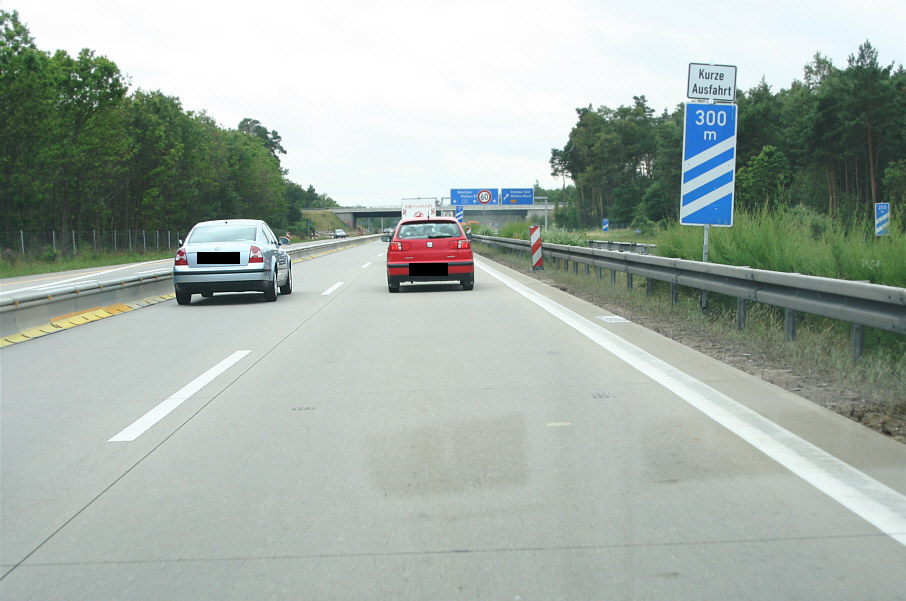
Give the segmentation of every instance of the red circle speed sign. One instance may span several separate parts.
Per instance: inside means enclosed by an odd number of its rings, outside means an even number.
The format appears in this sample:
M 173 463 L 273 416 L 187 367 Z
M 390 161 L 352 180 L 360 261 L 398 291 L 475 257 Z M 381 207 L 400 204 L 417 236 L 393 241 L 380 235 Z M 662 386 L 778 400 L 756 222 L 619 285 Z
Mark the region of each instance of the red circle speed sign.
M 486 190 L 481 190 L 478 194 L 477 199 L 482 204 L 486 204 L 490 203 L 492 199 L 492 195 L 490 191 Z

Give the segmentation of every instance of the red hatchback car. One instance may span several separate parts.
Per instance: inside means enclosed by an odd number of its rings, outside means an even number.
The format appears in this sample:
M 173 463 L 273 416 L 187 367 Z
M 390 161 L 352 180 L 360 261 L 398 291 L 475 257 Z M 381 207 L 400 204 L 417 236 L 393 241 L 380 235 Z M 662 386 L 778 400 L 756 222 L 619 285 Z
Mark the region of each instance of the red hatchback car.
M 466 235 L 458 221 L 452 218 L 433 218 L 429 219 L 413 219 L 401 221 L 393 234 L 383 236 L 382 241 L 389 242 L 387 254 L 387 275 L 389 292 L 399 292 L 401 282 L 458 281 L 466 291 L 474 288 L 474 266 L 470 235 Z

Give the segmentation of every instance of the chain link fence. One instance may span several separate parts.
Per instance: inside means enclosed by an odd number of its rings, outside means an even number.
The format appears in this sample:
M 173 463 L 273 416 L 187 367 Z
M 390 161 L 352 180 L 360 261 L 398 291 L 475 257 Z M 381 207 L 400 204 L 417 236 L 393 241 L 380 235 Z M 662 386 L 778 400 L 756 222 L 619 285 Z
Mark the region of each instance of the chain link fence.
M 54 256 L 75 256 L 86 252 L 127 253 L 135 252 L 146 253 L 170 250 L 174 251 L 178 248 L 180 236 L 185 236 L 188 230 L 136 230 L 132 229 L 104 231 L 103 230 L 68 230 L 34 231 L 24 230 L 0 232 L 0 250 L 7 256 L 33 257 Z

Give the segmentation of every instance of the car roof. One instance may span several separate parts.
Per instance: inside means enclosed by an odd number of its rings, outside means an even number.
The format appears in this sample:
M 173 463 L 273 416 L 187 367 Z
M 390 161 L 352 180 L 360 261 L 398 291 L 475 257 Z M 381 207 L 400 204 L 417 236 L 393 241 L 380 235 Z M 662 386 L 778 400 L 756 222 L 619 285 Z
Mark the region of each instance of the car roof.
M 410 223 L 425 223 L 429 222 L 444 223 L 459 223 L 455 218 L 451 217 L 434 217 L 430 218 L 410 218 L 402 220 L 397 224 L 400 225 Z
M 196 226 L 225 225 L 255 225 L 263 223 L 263 220 L 247 219 L 226 219 L 224 220 L 211 220 L 197 223 Z

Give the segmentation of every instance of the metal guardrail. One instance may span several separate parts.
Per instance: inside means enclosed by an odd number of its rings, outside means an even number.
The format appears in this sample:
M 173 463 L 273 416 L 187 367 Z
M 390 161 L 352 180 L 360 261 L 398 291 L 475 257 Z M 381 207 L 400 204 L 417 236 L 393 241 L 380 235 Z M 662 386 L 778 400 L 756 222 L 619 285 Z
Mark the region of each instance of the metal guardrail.
M 603 268 L 611 271 L 611 283 L 615 283 L 615 272 L 627 273 L 627 287 L 632 288 L 634 276 L 646 277 L 649 293 L 652 280 L 671 284 L 671 302 L 677 302 L 678 287 L 683 286 L 737 298 L 737 328 L 745 327 L 746 302 L 758 302 L 782 308 L 786 310 L 785 327 L 788 340 L 795 337 L 796 311 L 852 323 L 851 343 L 854 357 L 858 358 L 864 350 L 865 326 L 906 335 L 906 289 L 868 283 L 764 270 L 632 253 L 545 243 L 541 245 L 545 261 L 563 262 L 566 269 L 571 262 L 576 272 L 580 263 L 586 265 L 586 273 L 594 266 L 600 279 Z M 490 245 L 530 253 L 530 243 L 526 241 L 475 235 L 474 240 Z
M 588 244 L 590 248 L 620 251 L 621 252 L 631 252 L 641 254 L 651 254 L 651 251 L 656 248 L 656 245 L 650 244 L 644 244 L 632 242 L 621 242 L 601 240 L 588 240 Z

